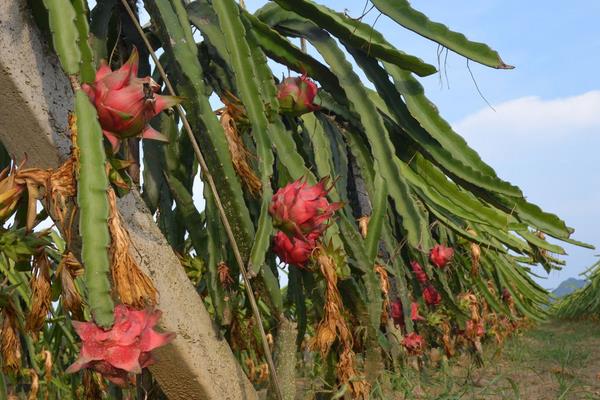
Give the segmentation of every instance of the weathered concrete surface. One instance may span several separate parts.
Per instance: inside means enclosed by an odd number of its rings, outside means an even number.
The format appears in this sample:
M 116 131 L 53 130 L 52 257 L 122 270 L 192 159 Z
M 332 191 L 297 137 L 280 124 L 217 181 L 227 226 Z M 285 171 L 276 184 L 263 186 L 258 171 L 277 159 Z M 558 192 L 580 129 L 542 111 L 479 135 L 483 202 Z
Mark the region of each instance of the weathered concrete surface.
M 133 193 L 118 201 L 125 224 L 131 235 L 135 256 L 143 270 L 151 277 L 160 294 L 158 307 L 163 310 L 162 327 L 177 334 L 177 338 L 168 346 L 157 352 L 158 363 L 150 369 L 170 399 L 201 400 L 257 400 L 257 394 L 239 366 L 226 341 L 218 338 L 209 315 L 175 255 L 163 236 L 137 193 Z M 55 57 L 49 53 L 43 39 L 31 20 L 24 0 L 0 0 L 0 139 L 10 153 L 21 158 L 27 152 L 29 166 L 54 167 L 68 155 L 70 145 L 67 135 L 67 114 L 72 105 L 72 96 L 68 81 L 62 72 Z
M 57 166 L 59 154 L 68 154 L 69 142 L 65 133 L 68 108 L 72 102 L 70 86 L 66 77 L 63 73 L 56 57 L 50 57 L 37 29 L 29 18 L 29 12 L 26 6 L 26 1 L 0 0 L 0 131 L 4 144 L 19 160 L 27 153 L 30 164 L 42 167 Z M 49 145 L 57 149 L 48 149 Z

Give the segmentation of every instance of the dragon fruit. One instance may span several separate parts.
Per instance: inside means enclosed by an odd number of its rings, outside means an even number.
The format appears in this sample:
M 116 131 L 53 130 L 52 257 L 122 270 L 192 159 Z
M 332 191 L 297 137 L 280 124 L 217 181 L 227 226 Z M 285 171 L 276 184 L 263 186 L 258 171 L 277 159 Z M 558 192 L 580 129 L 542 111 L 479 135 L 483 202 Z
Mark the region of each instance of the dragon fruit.
M 316 241 L 320 233 L 310 233 L 305 239 L 294 237 L 290 238 L 283 231 L 278 231 L 273 240 L 273 252 L 284 262 L 288 264 L 303 267 L 308 262 L 313 251 L 316 246 Z
M 466 323 L 465 335 L 469 338 L 474 339 L 482 337 L 485 335 L 485 327 L 482 321 L 478 321 L 470 320 Z
M 299 77 L 289 77 L 284 79 L 278 86 L 278 91 L 277 96 L 281 111 L 286 114 L 299 115 L 311 112 L 319 109 L 319 107 L 313 103 L 315 97 L 318 91 L 317 87 L 313 81 L 304 75 Z
M 427 305 L 432 306 L 436 306 L 440 304 L 442 299 L 441 296 L 435 287 L 431 285 L 428 285 L 423 291 L 423 297 Z
M 414 302 L 412 303 L 411 304 L 411 320 L 415 322 L 418 321 L 423 321 L 426 319 L 420 315 L 419 312 L 419 304 L 415 302 Z
M 402 304 L 400 300 L 397 299 L 390 303 L 390 316 L 396 326 L 402 326 L 404 325 L 403 314 Z
M 180 102 L 181 98 L 173 96 L 164 96 L 156 94 L 161 87 L 149 77 L 137 78 L 138 64 L 138 54 L 135 48 L 128 61 L 114 72 L 104 61 L 97 72 L 94 84 L 83 84 L 82 88 L 96 107 L 98 118 L 105 136 L 111 144 L 114 152 L 118 150 L 121 140 L 132 137 L 141 136 L 141 138 L 167 141 L 166 137 L 149 125 L 149 121 L 163 110 L 173 106 Z
M 327 222 L 341 206 L 341 203 L 330 203 L 326 197 L 329 190 L 326 188 L 327 178 L 325 178 L 315 185 L 308 185 L 302 178 L 295 181 L 278 190 L 273 197 L 269 207 L 269 211 L 273 218 L 274 225 L 290 236 L 303 239 L 308 235 L 312 233 L 320 234 L 328 227 Z
M 453 249 L 440 244 L 436 244 L 430 252 L 430 260 L 436 267 L 440 268 L 444 268 L 447 264 L 452 258 L 454 253 Z
M 413 332 L 406 336 L 405 336 L 401 343 L 405 348 L 410 355 L 418 355 L 422 354 L 425 346 L 425 342 L 423 338 L 418 334 Z
M 420 264 L 416 261 L 411 261 L 411 267 L 416 278 L 419 283 L 423 284 L 427 283 L 428 279 L 426 274 Z
M 111 329 L 105 331 L 92 322 L 83 322 L 73 321 L 73 326 L 82 340 L 82 347 L 78 358 L 72 365 L 67 368 L 66 373 L 72 373 L 85 368 L 89 368 L 101 373 L 112 382 L 121 386 L 126 386 L 131 380 L 131 374 L 141 373 L 141 369 L 154 363 L 151 351 L 169 343 L 174 337 L 174 333 L 159 333 L 153 329 L 162 315 L 159 310 L 150 311 L 148 310 L 138 311 L 123 305 L 118 305 L 115 309 L 115 323 Z

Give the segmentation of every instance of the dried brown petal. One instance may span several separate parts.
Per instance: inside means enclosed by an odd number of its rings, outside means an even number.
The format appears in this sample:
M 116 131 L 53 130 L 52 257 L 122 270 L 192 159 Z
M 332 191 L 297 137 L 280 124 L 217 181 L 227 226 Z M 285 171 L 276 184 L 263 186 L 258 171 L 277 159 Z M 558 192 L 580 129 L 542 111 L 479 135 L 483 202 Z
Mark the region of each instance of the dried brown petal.
M 28 400 L 37 400 L 38 396 L 39 386 L 39 378 L 37 374 L 34 369 L 29 369 L 29 374 L 31 378 L 31 383 L 30 390 L 28 398 Z
M 44 378 L 46 385 L 45 395 L 44 396 L 45 400 L 49 398 L 50 389 L 52 377 L 52 366 L 53 368 L 52 356 L 50 352 L 46 350 L 43 351 L 44 365 Z
M 367 399 L 371 387 L 366 380 L 360 378 L 356 369 L 356 357 L 353 351 L 353 340 L 352 335 L 344 318 L 343 305 L 337 285 L 337 270 L 334 258 L 327 254 L 327 250 L 320 244 L 315 251 L 315 257 L 326 282 L 326 299 L 323 317 L 317 328 L 315 336 L 310 343 L 310 349 L 318 350 L 325 359 L 336 339 L 340 342 L 341 350 L 336 370 L 338 379 L 341 384 L 348 384 L 354 399 Z
M 471 276 L 475 277 L 479 275 L 479 269 L 481 254 L 481 249 L 479 245 L 475 242 L 471 242 L 470 246 L 471 256 Z M 467 232 L 474 236 L 477 236 L 477 234 L 474 230 L 469 228 Z
M 480 263 L 481 251 L 480 246 L 476 243 L 472 242 L 470 246 L 471 254 L 471 276 L 475 277 L 479 275 L 479 267 Z
M 149 305 L 155 305 L 157 301 L 157 291 L 151 281 L 141 270 L 129 251 L 131 241 L 128 233 L 123 226 L 116 204 L 116 197 L 113 189 L 108 190 L 110 209 L 109 220 L 108 222 L 112 240 L 110 250 L 112 279 L 117 295 L 123 304 L 132 306 L 139 309 L 145 308 Z
M 447 357 L 453 357 L 455 353 L 455 346 L 456 342 L 454 338 L 452 338 L 451 333 L 451 329 L 450 324 L 446 321 L 444 321 L 441 326 L 442 331 L 443 335 L 442 336 L 442 340 Z
M 66 252 L 63 256 L 57 269 L 61 279 L 62 293 L 61 291 L 62 304 L 66 311 L 71 312 L 75 320 L 83 320 L 83 300 L 74 282 L 74 278 L 82 273 L 83 269 L 81 265 L 74 255 L 70 252 Z
M 381 324 L 384 325 L 386 324 L 389 315 L 388 310 L 390 306 L 389 293 L 390 286 L 389 281 L 388 275 L 386 270 L 383 266 L 379 264 L 375 264 L 374 268 L 375 272 L 379 277 L 380 283 L 380 290 L 381 288 L 383 302 L 382 303 Z
M 17 205 L 17 204 L 25 190 L 26 185 L 22 182 L 17 182 L 16 175 L 22 164 L 18 167 L 14 161 L 12 166 L 3 170 L 1 174 L 2 178 L 0 181 L 0 221 L 4 221 L 12 215 Z
M 10 304 L 4 307 L 2 313 L 3 317 L 2 330 L 0 340 L 0 350 L 3 362 L 3 371 L 6 373 L 16 373 L 19 371 L 21 364 L 21 347 L 17 325 L 16 317 L 14 309 Z
M 231 286 L 234 282 L 230 274 L 230 270 L 226 263 L 221 261 L 217 266 L 218 270 L 219 282 L 220 280 L 221 285 L 227 289 Z
M 74 218 L 76 210 L 74 199 L 76 194 L 75 165 L 75 160 L 72 156 L 64 162 L 59 168 L 51 171 L 46 188 L 47 193 L 45 207 L 53 218 L 60 226 L 65 237 L 66 242 L 70 243 Z
M 366 238 L 368 233 L 368 225 L 370 220 L 370 216 L 363 216 L 357 219 L 357 220 L 360 233 L 363 238 Z
M 220 122 L 224 130 L 232 160 L 235 171 L 251 194 L 256 197 L 260 194 L 262 186 L 261 180 L 257 176 L 250 164 L 249 160 L 252 155 L 245 146 L 238 132 L 236 121 L 229 108 L 221 114 Z
M 31 307 L 28 315 L 27 315 L 25 328 L 35 337 L 42 329 L 50 310 L 51 304 L 50 264 L 50 261 L 46 253 L 43 251 L 38 255 L 34 257 L 34 265 L 30 285 L 32 293 L 31 302 Z
M 269 376 L 269 372 L 268 365 L 265 363 L 264 363 L 259 366 L 258 376 L 257 381 L 260 382 L 265 382 L 268 380 Z
M 83 376 L 84 398 L 87 399 L 101 399 L 103 395 L 102 381 L 99 374 L 88 369 L 83 370 Z
M 248 370 L 248 378 L 252 381 L 254 381 L 257 373 L 254 361 L 250 358 L 249 357 L 244 360 L 247 368 Z

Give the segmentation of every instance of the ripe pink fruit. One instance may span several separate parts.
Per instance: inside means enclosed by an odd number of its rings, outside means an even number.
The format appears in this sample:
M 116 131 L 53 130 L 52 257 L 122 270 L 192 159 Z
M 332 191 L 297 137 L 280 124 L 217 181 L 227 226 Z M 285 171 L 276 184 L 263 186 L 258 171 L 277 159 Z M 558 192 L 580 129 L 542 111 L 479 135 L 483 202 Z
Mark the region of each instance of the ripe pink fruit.
M 317 87 L 313 81 L 304 75 L 299 77 L 289 77 L 283 80 L 278 86 L 278 91 L 277 96 L 281 111 L 286 114 L 299 115 L 314 111 L 319 109 L 319 107 L 313 103 L 315 97 L 318 91 Z
M 411 303 L 411 320 L 416 322 L 417 321 L 423 321 L 426 319 L 420 315 L 419 312 L 418 307 L 419 309 L 419 304 L 415 302 Z
M 140 373 L 141 369 L 155 363 L 150 352 L 155 349 L 169 343 L 174 337 L 175 333 L 158 333 L 153 329 L 162 315 L 159 310 L 151 311 L 146 310 L 142 311 L 135 310 L 123 305 L 118 305 L 115 309 L 115 323 L 111 329 L 105 331 L 92 322 L 73 322 L 73 326 L 82 340 L 82 347 L 78 359 L 65 372 L 72 373 L 84 368 L 89 368 L 101 373 L 113 383 L 123 386 L 129 382 L 130 373 Z
M 320 233 L 311 233 L 304 239 L 294 237 L 290 238 L 283 231 L 278 231 L 273 240 L 273 252 L 278 255 L 281 260 L 288 264 L 302 267 L 306 265 L 316 245 L 316 241 Z
M 442 299 L 441 296 L 435 287 L 431 285 L 428 285 L 423 291 L 423 297 L 426 303 L 427 304 L 431 306 L 436 306 L 440 304 Z
M 426 274 L 420 264 L 416 261 L 411 261 L 411 267 L 416 278 L 419 283 L 423 284 L 427 283 L 428 279 Z
M 466 324 L 465 335 L 470 338 L 484 337 L 485 333 L 485 329 L 484 325 L 482 321 L 477 321 L 469 320 Z
M 417 355 L 422 354 L 425 346 L 425 342 L 423 338 L 417 333 L 413 332 L 403 338 L 402 345 L 405 347 L 409 354 L 413 355 Z
M 390 316 L 396 326 L 402 326 L 404 325 L 403 314 L 402 304 L 400 300 L 397 299 L 390 303 Z
M 115 152 L 118 150 L 121 140 L 132 137 L 139 136 L 143 138 L 167 141 L 166 137 L 149 125 L 149 121 L 164 109 L 171 107 L 180 102 L 180 98 L 172 96 L 163 96 L 156 94 L 161 87 L 149 77 L 137 78 L 138 64 L 138 54 L 135 48 L 128 61 L 117 70 L 112 72 L 108 65 L 103 62 L 96 74 L 95 82 L 91 85 L 83 84 L 82 88 L 96 107 L 98 118 L 104 134 L 110 142 Z
M 444 268 L 451 259 L 453 257 L 454 251 L 453 249 L 440 244 L 436 244 L 430 252 L 430 259 L 433 264 L 439 268 Z
M 301 179 L 295 181 L 278 190 L 273 197 L 269 207 L 269 211 L 273 218 L 274 225 L 290 236 L 304 239 L 306 235 L 313 233 L 322 233 L 327 227 L 327 220 L 331 218 L 336 211 L 341 207 L 342 203 L 330 203 L 327 198 L 328 189 L 325 186 L 328 179 L 325 178 L 315 185 L 309 185 Z

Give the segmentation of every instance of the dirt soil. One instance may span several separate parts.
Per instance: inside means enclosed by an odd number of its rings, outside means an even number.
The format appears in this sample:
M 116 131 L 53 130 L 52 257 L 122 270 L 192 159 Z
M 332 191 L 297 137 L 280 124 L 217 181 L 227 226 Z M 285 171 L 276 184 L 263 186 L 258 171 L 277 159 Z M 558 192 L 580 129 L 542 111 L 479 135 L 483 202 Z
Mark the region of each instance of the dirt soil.
M 571 322 L 553 321 L 527 331 L 509 340 L 501 351 L 494 349 L 489 350 L 483 368 L 475 368 L 468 356 L 451 364 L 445 372 L 433 372 L 424 378 L 421 385 L 423 391 L 415 399 L 483 399 L 498 400 L 502 399 L 519 400 L 583 400 L 600 399 L 600 323 L 587 321 Z

